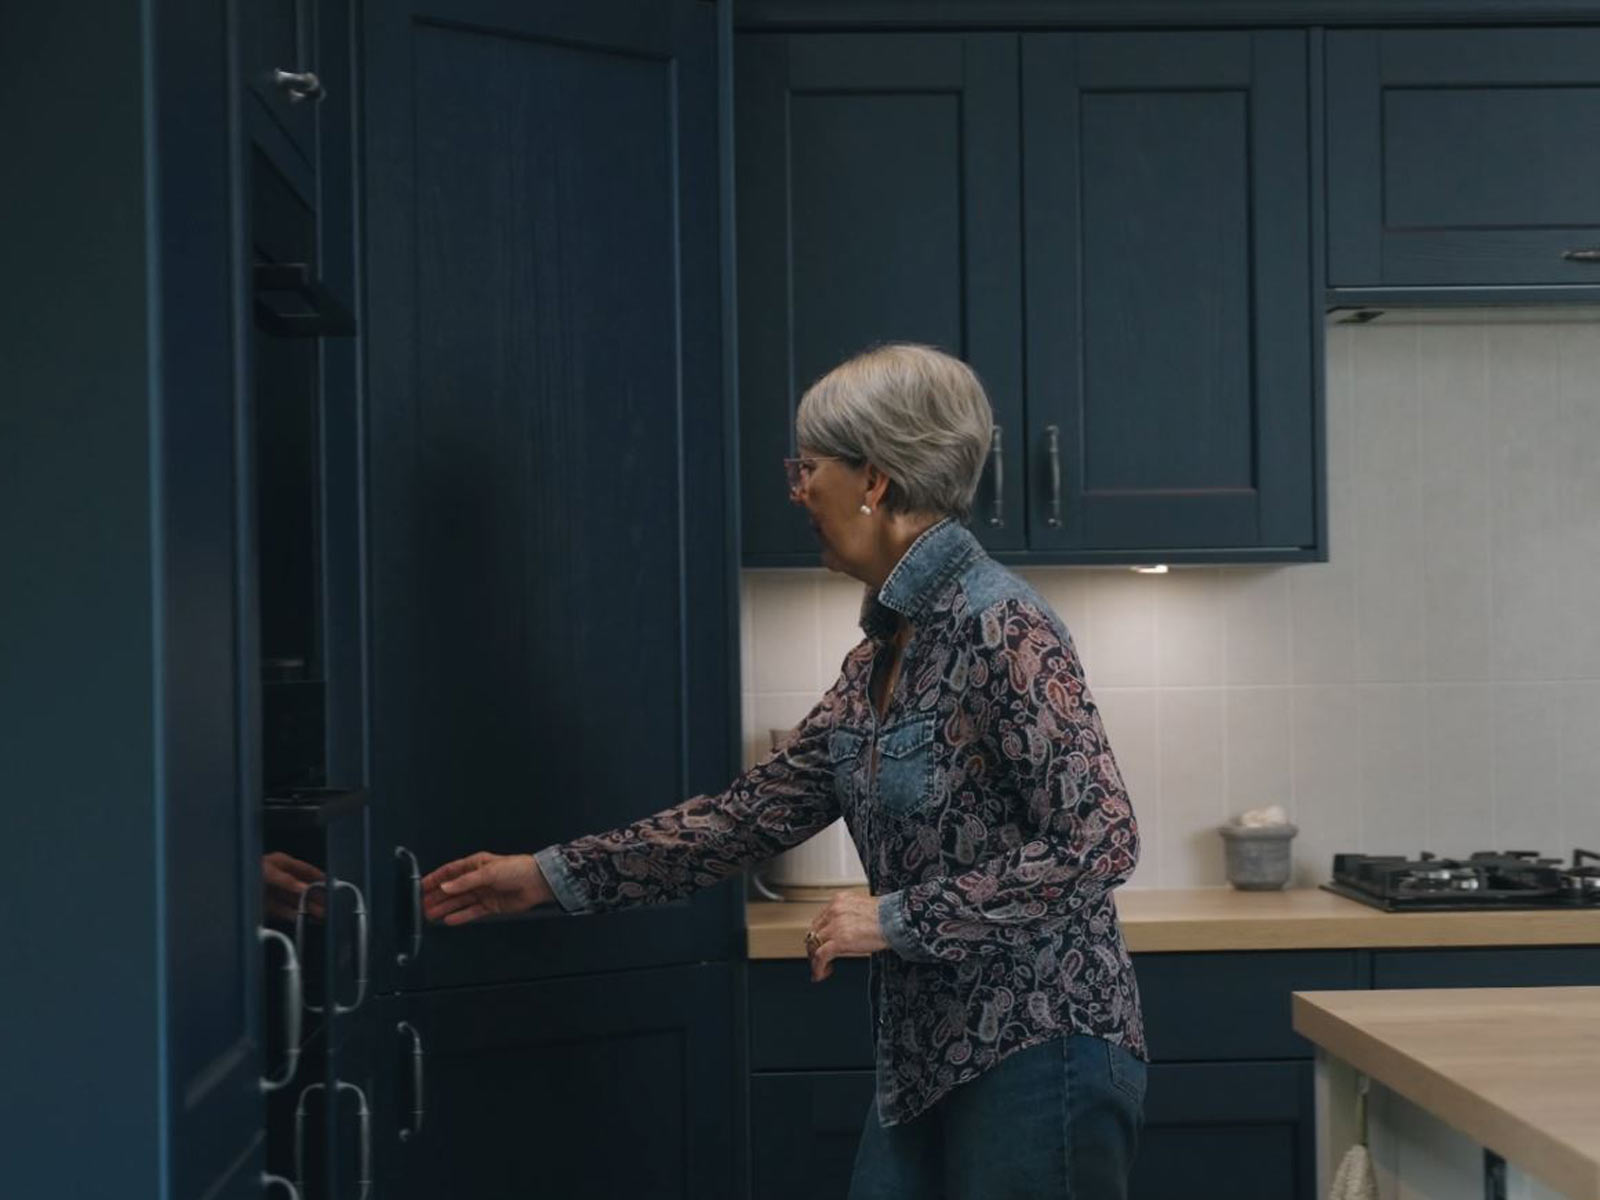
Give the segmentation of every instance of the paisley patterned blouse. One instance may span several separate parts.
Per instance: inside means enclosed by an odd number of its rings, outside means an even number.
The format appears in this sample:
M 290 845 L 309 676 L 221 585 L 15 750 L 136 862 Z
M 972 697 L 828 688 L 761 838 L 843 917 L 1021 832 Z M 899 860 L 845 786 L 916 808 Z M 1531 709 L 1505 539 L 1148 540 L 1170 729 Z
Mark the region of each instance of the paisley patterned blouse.
M 541 850 L 537 858 L 562 907 L 578 913 L 679 898 L 792 846 L 844 816 L 862 858 L 891 950 L 872 956 L 872 989 L 879 1113 L 887 1126 L 907 1121 L 1012 1053 L 1070 1032 L 1098 1036 L 1146 1057 L 1136 985 L 1110 893 L 1136 865 L 1139 843 L 1133 812 L 1069 634 L 1058 618 L 1030 587 L 987 557 L 969 530 L 945 520 L 920 536 L 861 612 L 866 639 L 845 658 L 841 675 L 784 746 L 737 778 L 722 795 L 698 797 L 620 829 Z M 901 615 L 912 624 L 898 682 L 881 721 L 868 696 L 874 664 L 887 650 Z

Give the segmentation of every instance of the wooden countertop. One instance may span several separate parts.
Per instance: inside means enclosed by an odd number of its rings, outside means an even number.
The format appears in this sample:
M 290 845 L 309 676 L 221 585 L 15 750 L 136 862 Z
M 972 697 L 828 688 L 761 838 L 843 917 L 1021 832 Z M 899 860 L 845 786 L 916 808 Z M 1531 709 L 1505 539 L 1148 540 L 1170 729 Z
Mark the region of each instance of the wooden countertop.
M 1600 1200 L 1600 987 L 1311 992 L 1293 994 L 1293 1028 L 1319 1046 L 1574 1200 Z
M 1178 890 L 1152 889 L 1118 890 L 1117 905 L 1127 944 L 1132 952 L 1258 950 L 1353 948 L 1600 944 L 1600 909 L 1569 911 L 1387 913 L 1317 888 L 1251 893 L 1225 887 Z M 803 934 L 822 906 L 818 903 L 751 901 L 747 908 L 748 955 L 754 959 L 804 958 Z

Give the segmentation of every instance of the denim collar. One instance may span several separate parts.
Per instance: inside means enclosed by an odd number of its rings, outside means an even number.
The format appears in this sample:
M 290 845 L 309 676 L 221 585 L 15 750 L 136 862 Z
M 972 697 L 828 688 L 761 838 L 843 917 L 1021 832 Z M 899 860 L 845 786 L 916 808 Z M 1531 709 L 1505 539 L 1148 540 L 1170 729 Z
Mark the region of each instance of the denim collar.
M 911 544 L 878 590 L 867 594 L 862 608 L 861 627 L 873 640 L 886 641 L 894 635 L 900 615 L 913 623 L 937 600 L 948 583 L 984 551 L 969 530 L 953 518 L 946 518 L 925 531 Z

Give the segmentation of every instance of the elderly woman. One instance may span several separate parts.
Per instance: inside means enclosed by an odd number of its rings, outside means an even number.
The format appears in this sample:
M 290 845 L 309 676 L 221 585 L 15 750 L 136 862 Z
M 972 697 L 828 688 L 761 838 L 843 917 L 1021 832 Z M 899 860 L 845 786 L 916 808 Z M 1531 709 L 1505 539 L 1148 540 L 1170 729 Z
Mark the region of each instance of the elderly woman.
M 797 843 L 844 816 L 868 873 L 872 895 L 841 894 L 825 907 L 806 938 L 813 980 L 827 979 L 838 956 L 871 954 L 878 1087 L 851 1181 L 851 1198 L 1123 1198 L 1141 1121 L 1145 1057 L 1137 990 L 1110 893 L 1135 867 L 1139 842 L 1129 801 L 1067 629 L 1035 591 L 989 558 L 964 526 L 991 440 L 992 412 L 979 380 L 965 364 L 932 348 L 895 344 L 874 349 L 840 365 L 806 392 L 796 420 L 800 457 L 788 462 L 791 497 L 807 510 L 828 567 L 867 584 L 860 623 L 867 637 L 845 658 L 840 676 L 787 742 L 716 796 L 699 796 L 627 827 L 523 855 L 476 854 L 433 871 L 424 882 L 427 914 L 450 925 L 555 901 L 572 913 L 677 899 Z

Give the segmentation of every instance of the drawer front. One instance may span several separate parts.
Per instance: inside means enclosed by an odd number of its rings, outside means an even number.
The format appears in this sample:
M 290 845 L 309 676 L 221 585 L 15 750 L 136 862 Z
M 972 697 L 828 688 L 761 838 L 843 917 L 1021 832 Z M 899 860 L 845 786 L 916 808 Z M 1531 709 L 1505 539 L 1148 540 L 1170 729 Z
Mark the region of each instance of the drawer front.
M 1600 985 L 1600 947 L 1520 947 L 1376 952 L 1374 956 L 1373 986 L 1377 988 L 1418 988 Z
M 872 1041 L 868 964 L 864 958 L 836 961 L 832 978 L 813 985 L 805 960 L 754 961 L 750 966 L 750 1025 L 752 1070 L 824 1071 L 874 1067 L 874 1053 Z
M 1309 1058 L 1313 1055 L 1311 1044 L 1292 1031 L 1290 994 L 1295 991 L 1352 989 L 1366 987 L 1359 951 L 1145 954 L 1134 957 L 1151 1056 L 1156 1062 Z
M 874 1100 L 874 1072 L 869 1071 L 813 1072 L 753 1076 L 751 1087 L 751 1110 L 753 1195 L 764 1200 L 843 1200 L 847 1193 L 863 1125 Z

